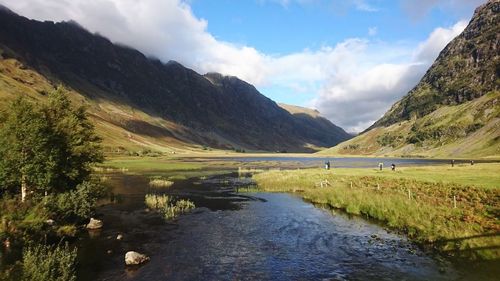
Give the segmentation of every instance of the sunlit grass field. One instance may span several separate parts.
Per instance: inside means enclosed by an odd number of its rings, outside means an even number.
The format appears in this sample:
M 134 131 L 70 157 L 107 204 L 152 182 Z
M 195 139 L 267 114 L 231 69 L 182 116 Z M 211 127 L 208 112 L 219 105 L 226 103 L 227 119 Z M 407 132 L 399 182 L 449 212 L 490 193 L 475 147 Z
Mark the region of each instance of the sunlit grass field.
M 498 219 L 500 212 L 500 164 L 475 164 L 477 165 L 446 166 L 410 167 L 399 169 L 394 172 L 389 169 L 381 171 L 374 169 L 334 169 L 330 170 L 318 169 L 271 171 L 255 174 L 254 178 L 261 189 L 273 192 L 294 192 L 311 202 L 326 204 L 332 207 L 342 209 L 349 213 L 373 218 L 423 244 L 432 246 L 451 255 L 465 256 L 471 258 L 500 259 L 500 227 Z

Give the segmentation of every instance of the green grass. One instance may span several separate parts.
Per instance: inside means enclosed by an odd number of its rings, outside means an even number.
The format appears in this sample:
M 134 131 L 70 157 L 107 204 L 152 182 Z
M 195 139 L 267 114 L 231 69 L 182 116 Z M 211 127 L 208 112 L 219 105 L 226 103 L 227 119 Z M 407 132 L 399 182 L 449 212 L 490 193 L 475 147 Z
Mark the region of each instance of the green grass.
M 164 215 L 165 219 L 172 219 L 195 208 L 195 204 L 191 201 L 186 199 L 174 200 L 171 196 L 165 195 L 149 194 L 145 194 L 145 203 L 149 208 L 160 211 Z
M 500 91 L 493 91 L 473 100 L 457 105 L 444 105 L 430 113 L 417 119 L 403 120 L 391 125 L 374 128 L 349 140 L 332 147 L 317 153 L 321 155 L 339 155 L 398 156 L 418 156 L 436 158 L 470 158 L 474 159 L 483 158 L 500 158 L 500 142 L 498 126 L 499 107 L 494 104 L 500 97 Z
M 495 259 L 500 258 L 500 227 L 498 221 L 500 210 L 500 179 L 498 175 L 500 164 L 477 164 L 473 167 L 467 166 L 450 168 L 442 166 L 405 168 L 396 173 L 389 170 L 380 172 L 373 169 L 335 169 L 328 171 L 320 169 L 313 169 L 286 171 L 271 171 L 253 175 L 259 187 L 265 191 L 278 192 L 295 192 L 311 202 L 325 204 L 344 210 L 349 213 L 366 216 L 383 222 L 387 227 L 401 231 L 417 242 L 434 246 L 438 250 L 454 255 L 470 258 Z M 329 187 L 320 187 L 320 182 L 329 181 Z
M 379 169 L 353 168 L 335 168 L 329 171 L 335 175 L 344 176 L 370 176 L 393 179 L 402 179 L 400 178 L 437 183 L 451 183 L 465 185 L 472 185 L 487 188 L 500 188 L 500 163 L 490 163 L 486 164 L 480 163 L 475 165 L 465 164 L 456 165 L 453 168 L 449 165 L 430 166 L 420 167 L 411 167 L 397 168 L 395 172 L 388 167 L 381 171 Z
M 181 162 L 175 159 L 152 157 L 154 158 L 142 157 L 134 157 L 132 158 L 127 158 L 111 159 L 106 161 L 104 165 L 119 169 L 125 169 L 138 172 L 151 171 L 165 172 L 170 171 L 178 171 L 195 170 L 199 170 L 205 166 L 199 163 Z
M 159 178 L 155 178 L 150 180 L 149 185 L 155 187 L 169 187 L 173 185 L 174 183 L 175 182 L 164 179 Z

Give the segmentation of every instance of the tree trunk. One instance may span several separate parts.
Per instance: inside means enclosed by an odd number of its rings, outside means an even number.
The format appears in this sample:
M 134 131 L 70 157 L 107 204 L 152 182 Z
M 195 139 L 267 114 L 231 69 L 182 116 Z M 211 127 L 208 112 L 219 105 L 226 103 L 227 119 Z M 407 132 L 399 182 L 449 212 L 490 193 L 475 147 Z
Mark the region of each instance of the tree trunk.
M 22 175 L 21 184 L 21 201 L 24 202 L 25 202 L 25 201 L 27 194 L 27 189 L 26 176 L 24 175 Z

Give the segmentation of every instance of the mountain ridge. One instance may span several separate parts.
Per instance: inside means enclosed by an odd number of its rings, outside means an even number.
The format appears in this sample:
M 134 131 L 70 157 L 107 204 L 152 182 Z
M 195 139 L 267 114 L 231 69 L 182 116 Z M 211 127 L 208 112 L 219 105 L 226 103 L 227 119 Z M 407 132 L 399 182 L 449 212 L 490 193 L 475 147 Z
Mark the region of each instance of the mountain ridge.
M 79 94 L 88 102 L 102 102 L 111 103 L 137 110 L 146 115 L 148 120 L 120 120 L 111 122 L 110 116 L 102 112 L 93 112 L 95 116 L 101 115 L 99 120 L 123 128 L 125 134 L 141 131 L 154 138 L 154 134 L 175 139 L 188 145 L 229 149 L 243 149 L 259 151 L 287 151 L 304 152 L 334 145 L 351 137 L 346 132 L 329 122 L 318 126 L 325 129 L 309 133 L 310 129 L 302 120 L 297 118 L 260 93 L 255 87 L 235 77 L 211 74 L 201 75 L 175 61 L 165 63 L 147 57 L 138 51 L 128 47 L 114 44 L 104 37 L 89 32 L 74 22 L 40 22 L 22 17 L 5 8 L 0 10 L 0 47 L 3 59 L 13 59 L 43 76 L 48 80 L 46 84 L 63 84 Z M 94 111 L 100 111 L 99 107 L 94 104 Z

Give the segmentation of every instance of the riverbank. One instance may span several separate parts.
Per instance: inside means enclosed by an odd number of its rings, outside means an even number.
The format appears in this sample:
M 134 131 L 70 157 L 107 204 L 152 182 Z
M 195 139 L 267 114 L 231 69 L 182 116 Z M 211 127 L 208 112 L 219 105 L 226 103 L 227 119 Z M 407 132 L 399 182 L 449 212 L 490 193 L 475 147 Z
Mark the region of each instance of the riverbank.
M 496 163 L 485 164 L 445 166 L 415 167 L 399 168 L 394 172 L 389 169 L 382 170 L 357 168 L 324 170 L 314 169 L 271 171 L 255 174 L 254 179 L 262 190 L 272 192 L 294 192 L 307 200 L 340 209 L 352 214 L 364 216 L 378 220 L 388 227 L 404 233 L 413 240 L 423 245 L 430 246 L 448 255 L 477 259 L 500 259 L 500 229 L 498 221 L 500 210 L 500 164 Z

